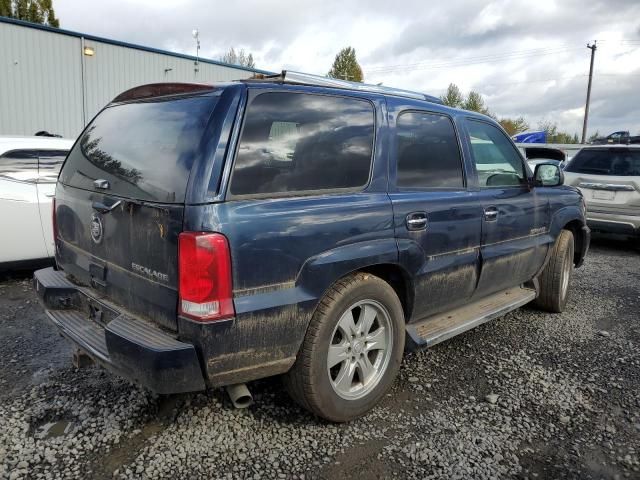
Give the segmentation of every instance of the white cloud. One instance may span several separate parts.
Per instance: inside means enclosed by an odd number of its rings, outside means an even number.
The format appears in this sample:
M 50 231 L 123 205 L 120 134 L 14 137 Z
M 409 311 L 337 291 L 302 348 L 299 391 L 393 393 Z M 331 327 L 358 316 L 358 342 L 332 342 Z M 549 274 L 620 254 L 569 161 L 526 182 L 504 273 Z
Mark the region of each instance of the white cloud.
M 475 89 L 483 94 L 491 110 L 502 116 L 525 116 L 534 127 L 541 118 L 557 121 L 560 128 L 573 133 L 581 130 L 589 60 L 588 41 L 601 40 L 597 52 L 589 131 L 606 132 L 625 128 L 640 132 L 640 116 L 635 113 L 640 101 L 640 41 L 628 42 L 640 39 L 640 3 L 636 0 L 539 0 L 533 3 L 527 0 L 451 0 L 444 2 L 369 0 L 340 1 L 330 0 L 304 2 L 247 0 L 240 2 L 211 2 L 204 0 L 175 0 L 169 3 L 146 0 L 112 0 L 108 2 L 82 2 L 78 0 L 55 0 L 54 5 L 64 28 L 131 42 L 193 54 L 195 47 L 191 34 L 193 28 L 199 28 L 203 55 L 217 58 L 232 46 L 252 52 L 259 68 L 276 71 L 286 68 L 322 74 L 328 71 L 336 53 L 345 46 L 354 46 L 363 67 L 366 81 L 419 90 L 438 95 L 453 81 L 464 90 Z

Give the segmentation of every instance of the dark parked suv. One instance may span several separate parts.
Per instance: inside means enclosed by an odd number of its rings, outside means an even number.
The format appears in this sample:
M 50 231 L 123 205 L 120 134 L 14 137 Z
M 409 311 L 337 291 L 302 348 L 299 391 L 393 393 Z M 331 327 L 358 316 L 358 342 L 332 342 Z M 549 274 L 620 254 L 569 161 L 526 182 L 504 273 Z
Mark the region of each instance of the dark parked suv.
M 475 113 L 449 108 L 422 94 L 282 72 L 276 76 L 217 85 L 161 84 L 139 87 L 123 93 L 98 114 L 77 140 L 61 171 L 56 191 L 54 220 L 57 268 L 36 271 L 34 283 L 49 316 L 59 331 L 100 364 L 159 393 L 198 391 L 209 387 L 239 385 L 265 376 L 280 375 L 293 398 L 317 415 L 337 422 L 352 419 L 372 408 L 394 381 L 405 349 L 430 346 L 532 301 L 547 311 L 563 311 L 573 267 L 581 265 L 590 243 L 582 196 L 575 188 L 562 185 L 563 175 L 556 165 L 541 164 L 533 175 L 509 138 L 493 120 Z

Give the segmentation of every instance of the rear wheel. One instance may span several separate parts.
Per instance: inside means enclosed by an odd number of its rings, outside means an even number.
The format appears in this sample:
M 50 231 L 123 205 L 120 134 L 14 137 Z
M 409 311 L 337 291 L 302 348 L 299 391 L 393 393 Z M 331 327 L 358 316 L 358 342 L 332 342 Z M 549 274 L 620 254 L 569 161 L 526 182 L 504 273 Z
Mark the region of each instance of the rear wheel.
M 405 334 L 402 307 L 394 290 L 380 278 L 367 273 L 357 273 L 340 280 L 323 297 L 312 319 L 301 350 L 293 367 L 284 377 L 285 385 L 291 396 L 301 405 L 319 416 L 332 421 L 341 422 L 353 419 L 365 413 L 375 405 L 390 387 L 398 371 L 402 358 Z
M 568 230 L 562 230 L 555 244 L 549 261 L 539 278 L 540 286 L 540 293 L 535 302 L 536 306 L 542 309 L 550 312 L 559 313 L 563 311 L 566 305 L 569 295 L 569 284 L 573 272 L 574 262 L 574 238 L 572 232 Z

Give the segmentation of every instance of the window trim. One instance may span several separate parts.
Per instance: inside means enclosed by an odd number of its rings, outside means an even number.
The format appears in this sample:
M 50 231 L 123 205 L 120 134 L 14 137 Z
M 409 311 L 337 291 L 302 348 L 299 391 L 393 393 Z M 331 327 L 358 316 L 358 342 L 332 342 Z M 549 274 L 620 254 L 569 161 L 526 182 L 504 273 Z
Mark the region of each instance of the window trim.
M 248 98 L 242 114 L 242 120 L 237 140 L 232 153 L 232 159 L 224 196 L 224 201 L 236 201 L 256 199 L 271 199 L 336 195 L 348 193 L 360 193 L 366 190 L 371 183 L 376 155 L 376 146 L 378 138 L 377 110 L 374 102 L 365 97 L 317 92 L 301 91 L 282 89 L 268 90 L 248 90 Z M 280 93 L 337 98 L 342 99 L 351 99 L 368 103 L 372 109 L 373 131 L 372 148 L 368 175 L 366 183 L 361 186 L 341 188 L 329 188 L 314 190 L 305 190 L 282 192 L 256 193 L 236 195 L 231 192 L 239 148 L 241 144 L 250 106 L 260 95 Z
M 447 113 L 414 108 L 402 110 L 397 114 L 395 119 L 394 136 L 394 150 L 392 153 L 394 156 L 392 161 L 395 168 L 393 182 L 393 186 L 397 192 L 414 192 L 437 191 L 464 191 L 468 190 L 468 182 L 463 153 L 461 138 L 456 125 L 452 117 Z M 398 185 L 398 161 L 399 157 L 398 152 L 398 123 L 401 116 L 406 113 L 414 113 L 436 115 L 447 118 L 452 126 L 458 148 L 460 166 L 462 175 L 462 185 L 459 187 L 409 187 Z
M 496 125 L 483 119 L 474 117 L 467 116 L 465 119 L 465 127 L 467 131 L 467 135 L 469 142 L 469 148 L 473 167 L 475 172 L 477 185 L 479 189 L 483 190 L 506 189 L 530 190 L 529 179 L 529 171 L 525 161 L 519 149 L 515 145 L 509 136 Z M 484 124 L 492 127 L 499 131 L 508 141 L 512 148 L 520 159 L 524 176 L 523 183 L 517 186 L 515 185 L 494 186 L 480 185 L 476 160 L 471 141 L 471 136 L 469 130 L 468 122 L 474 122 Z

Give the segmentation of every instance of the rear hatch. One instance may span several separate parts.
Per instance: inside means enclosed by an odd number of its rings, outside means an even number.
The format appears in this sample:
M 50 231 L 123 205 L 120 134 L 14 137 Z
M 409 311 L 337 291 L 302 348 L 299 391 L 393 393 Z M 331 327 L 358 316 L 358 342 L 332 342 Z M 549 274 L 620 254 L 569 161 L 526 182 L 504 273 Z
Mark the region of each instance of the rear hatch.
M 583 193 L 587 206 L 588 211 L 595 213 L 602 213 L 622 215 L 640 216 L 640 149 L 623 147 L 604 147 L 582 149 L 571 161 L 565 170 L 565 182 L 580 189 Z
M 111 105 L 104 109 L 85 130 L 71 151 L 61 171 L 56 191 L 57 263 L 76 282 L 92 288 L 97 296 L 111 302 L 129 312 L 148 318 L 169 329 L 176 329 L 178 266 L 177 250 L 178 236 L 182 230 L 184 209 L 190 174 L 195 165 L 208 155 L 205 139 L 220 93 L 211 90 L 205 94 L 165 96 Z

